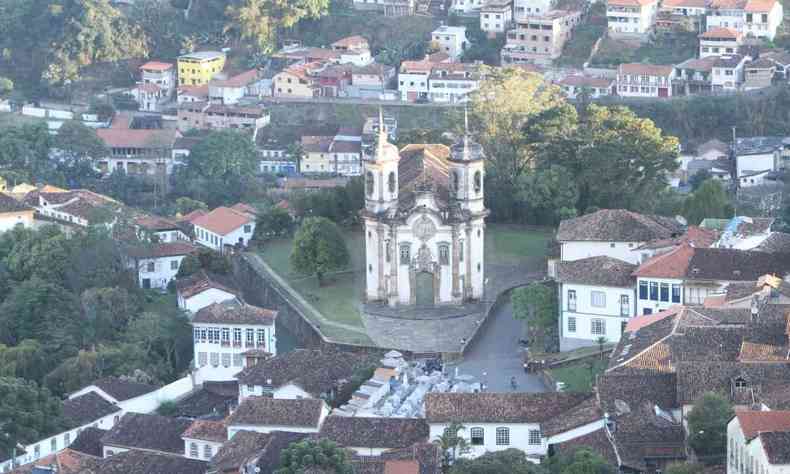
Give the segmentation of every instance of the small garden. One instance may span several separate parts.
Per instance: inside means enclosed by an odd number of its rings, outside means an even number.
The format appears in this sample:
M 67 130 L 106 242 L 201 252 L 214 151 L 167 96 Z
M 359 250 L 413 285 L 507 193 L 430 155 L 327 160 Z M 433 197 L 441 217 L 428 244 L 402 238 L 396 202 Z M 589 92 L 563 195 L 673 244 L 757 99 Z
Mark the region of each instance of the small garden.
M 597 375 L 601 374 L 606 368 L 608 364 L 608 359 L 592 358 L 588 358 L 575 362 L 571 363 L 547 371 L 556 381 L 564 383 L 566 392 L 588 392 L 592 391 Z

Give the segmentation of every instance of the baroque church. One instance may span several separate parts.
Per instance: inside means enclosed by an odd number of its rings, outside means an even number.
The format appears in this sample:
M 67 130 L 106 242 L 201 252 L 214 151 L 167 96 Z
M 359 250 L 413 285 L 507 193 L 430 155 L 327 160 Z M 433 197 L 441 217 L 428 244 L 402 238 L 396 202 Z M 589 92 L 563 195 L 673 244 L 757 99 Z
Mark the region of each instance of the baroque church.
M 365 191 L 365 207 L 361 214 L 364 221 L 366 254 L 366 303 L 385 303 L 391 306 L 413 306 L 456 305 L 484 298 L 484 244 L 486 211 L 483 199 L 484 153 L 481 145 L 471 139 L 467 122 L 464 136 L 450 147 L 439 144 L 410 144 L 399 150 L 389 140 L 382 126 L 379 130 L 375 149 L 364 162 Z M 384 123 L 380 112 L 379 123 Z

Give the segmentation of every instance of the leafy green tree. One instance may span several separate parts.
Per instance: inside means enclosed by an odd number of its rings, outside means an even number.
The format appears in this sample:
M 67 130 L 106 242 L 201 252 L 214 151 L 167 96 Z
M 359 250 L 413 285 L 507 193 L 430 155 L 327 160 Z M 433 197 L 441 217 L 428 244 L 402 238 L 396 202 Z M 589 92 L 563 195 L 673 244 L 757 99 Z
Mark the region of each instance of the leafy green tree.
M 516 187 L 518 191 L 517 197 L 529 214 L 527 218 L 528 222 L 543 224 L 557 224 L 560 220 L 574 217 L 577 213 L 575 206 L 578 200 L 579 194 L 572 176 L 565 168 L 555 165 L 523 173 L 517 180 Z
M 552 327 L 556 326 L 558 317 L 558 309 L 557 296 L 554 289 L 540 282 L 533 282 L 525 287 L 514 290 L 511 297 L 514 317 L 526 323 L 533 340 L 537 342 L 537 347 L 545 347 L 545 335 Z
M 295 236 L 290 261 L 292 268 L 299 273 L 316 276 L 320 285 L 323 284 L 323 278 L 326 273 L 343 269 L 349 262 L 349 254 L 342 234 L 338 226 L 328 219 L 321 217 L 309 217 L 303 221 Z
M 552 474 L 613 474 L 617 470 L 605 460 L 602 456 L 586 446 L 581 446 L 567 452 L 562 452 L 550 458 L 546 464 L 547 471 Z
M 722 218 L 729 217 L 732 212 L 730 201 L 723 187 L 716 180 L 710 179 L 700 185 L 699 188 L 686 199 L 683 206 L 683 214 L 689 223 L 696 225 L 706 218 Z
M 278 34 L 293 27 L 304 18 L 316 19 L 327 14 L 329 6 L 329 0 L 297 0 L 288 2 L 280 0 L 239 0 L 228 7 L 226 15 L 230 20 L 225 30 L 234 31 L 243 39 L 250 40 L 260 53 L 271 53 L 277 46 Z
M 12 80 L 6 77 L 0 77 L 0 97 L 6 96 L 10 94 L 14 88 L 14 84 Z
M 59 129 L 52 146 L 60 152 L 58 163 L 58 169 L 70 186 L 78 187 L 87 179 L 97 179 L 100 175 L 94 170 L 92 160 L 101 158 L 107 155 L 109 150 L 99 138 L 94 130 L 77 121 L 67 121 Z
M 61 403 L 57 398 L 53 397 L 47 389 L 39 387 L 35 382 L 19 378 L 7 377 L 0 377 L 0 457 L 5 458 L 10 455 L 17 444 L 27 444 L 41 439 L 66 427 L 60 411 Z
M 274 470 L 275 474 L 299 474 L 312 469 L 322 472 L 341 474 L 352 474 L 353 470 L 349 454 L 334 442 L 324 439 L 319 440 L 309 439 L 298 442 L 292 443 L 281 452 L 279 469 Z
M 586 109 L 569 140 L 564 140 L 549 148 L 552 155 L 541 155 L 540 163 L 554 163 L 565 167 L 573 176 L 579 191 L 578 209 L 586 209 L 591 206 L 603 208 L 631 208 L 648 199 L 666 187 L 666 175 L 677 168 L 678 140 L 674 137 L 664 136 L 651 120 L 640 118 L 625 106 L 605 107 L 591 104 Z
M 467 428 L 458 422 L 452 422 L 444 431 L 441 435 L 432 441 L 440 447 L 442 454 L 442 468 L 444 472 L 448 472 L 450 468 L 455 461 L 471 451 L 471 447 L 465 437 L 459 434 Z
M 187 168 L 196 175 L 209 179 L 225 180 L 232 176 L 237 176 L 256 173 L 258 157 L 253 143 L 249 135 L 239 131 L 228 129 L 211 132 L 187 159 Z
M 232 264 L 227 256 L 211 250 L 203 248 L 192 254 L 184 258 L 181 263 L 177 274 L 177 278 L 189 276 L 203 269 L 210 272 L 220 274 L 229 274 L 232 268 Z
M 516 474 L 542 474 L 543 470 L 540 466 L 529 460 L 524 452 L 518 449 L 512 448 L 502 451 L 488 452 L 474 459 L 467 459 L 463 458 L 456 460 L 449 471 L 452 474 L 499 474 L 503 473 Z
M 677 462 L 671 464 L 667 466 L 664 472 L 668 474 L 700 474 L 704 471 L 704 467 L 702 464 L 690 463 L 685 463 Z
M 258 218 L 255 229 L 256 239 L 263 241 L 271 238 L 289 235 L 294 225 L 293 219 L 286 209 L 275 206 L 271 206 L 263 213 Z
M 688 441 L 690 445 L 701 458 L 711 459 L 725 456 L 727 447 L 727 424 L 735 414 L 728 400 L 719 394 L 708 392 L 696 401 L 688 416 Z
M 53 163 L 49 158 L 51 139 L 45 124 L 36 124 L 34 125 L 22 125 L 5 128 L 0 135 L 0 174 L 10 183 L 35 182 L 42 181 L 58 183 Z
M 712 178 L 711 174 L 708 170 L 704 169 L 699 171 L 693 175 L 688 179 L 688 184 L 691 188 L 692 192 L 697 190 L 705 181 Z
M 19 344 L 11 347 L 0 344 L 0 376 L 13 377 L 17 377 L 38 382 L 41 382 L 46 372 L 46 368 L 49 363 L 47 355 L 45 350 L 38 340 L 28 339 L 23 341 Z
M 178 412 L 178 406 L 176 402 L 171 400 L 166 400 L 161 403 L 156 409 L 156 413 L 163 416 L 175 416 Z
M 131 321 L 128 327 L 126 337 L 127 341 L 142 348 L 144 353 L 151 354 L 164 363 L 169 370 L 169 375 L 178 374 L 187 368 L 192 358 L 193 352 L 192 331 L 187 318 L 180 309 L 175 307 L 163 308 L 157 312 L 144 312 Z
M 82 320 L 81 336 L 83 336 L 82 347 L 94 347 L 101 341 L 119 340 L 129 321 L 137 310 L 138 306 L 130 294 L 123 288 L 111 287 L 109 288 L 91 288 L 84 291 L 81 296 Z
M 176 207 L 176 212 L 181 215 L 185 215 L 193 211 L 198 210 L 208 210 L 208 206 L 204 203 L 200 201 L 195 200 L 188 197 L 181 197 L 176 199 L 175 203 Z

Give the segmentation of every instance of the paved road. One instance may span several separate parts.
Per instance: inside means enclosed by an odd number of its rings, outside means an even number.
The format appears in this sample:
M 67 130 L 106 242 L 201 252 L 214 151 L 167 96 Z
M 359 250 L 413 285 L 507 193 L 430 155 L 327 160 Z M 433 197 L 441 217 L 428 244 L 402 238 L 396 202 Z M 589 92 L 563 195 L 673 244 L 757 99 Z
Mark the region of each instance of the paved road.
M 509 302 L 500 306 L 494 313 L 490 314 L 490 319 L 482 329 L 483 333 L 467 350 L 463 362 L 458 365 L 460 373 L 473 375 L 487 385 L 489 392 L 511 392 L 510 380 L 513 375 L 517 378 L 518 391 L 541 392 L 547 390 L 537 375 L 526 374 L 523 370 L 518 340 L 522 332 L 522 323 L 513 319 L 511 306 Z

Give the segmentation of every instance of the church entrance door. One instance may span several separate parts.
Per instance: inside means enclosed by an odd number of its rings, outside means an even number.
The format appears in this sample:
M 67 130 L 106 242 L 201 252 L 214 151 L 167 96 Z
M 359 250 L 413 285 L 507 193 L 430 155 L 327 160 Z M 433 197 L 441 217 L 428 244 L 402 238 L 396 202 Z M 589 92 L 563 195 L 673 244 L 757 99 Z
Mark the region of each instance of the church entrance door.
M 423 271 L 416 274 L 415 283 L 416 306 L 434 306 L 434 276 L 432 273 Z

